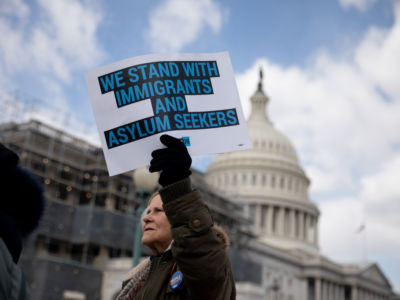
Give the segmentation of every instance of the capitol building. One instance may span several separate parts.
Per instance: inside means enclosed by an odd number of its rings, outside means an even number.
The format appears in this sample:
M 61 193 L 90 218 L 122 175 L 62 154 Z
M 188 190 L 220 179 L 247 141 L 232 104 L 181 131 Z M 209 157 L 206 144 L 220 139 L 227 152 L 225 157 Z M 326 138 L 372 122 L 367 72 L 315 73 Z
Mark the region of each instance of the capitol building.
M 253 149 L 217 155 L 205 173 L 193 170 L 192 183 L 195 188 L 201 191 L 216 223 L 225 228 L 232 242 L 228 251 L 236 282 L 237 300 L 399 300 L 400 296 L 394 293 L 391 284 L 378 265 L 372 262 L 345 264 L 335 262 L 319 253 L 318 237 L 319 209 L 310 199 L 308 193 L 310 180 L 300 164 L 295 147 L 287 137 L 275 127 L 268 113 L 269 98 L 262 84 L 262 72 L 251 100 L 251 112 L 247 124 Z M 33 299 L 60 300 L 112 300 L 121 288 L 121 283 L 132 265 L 133 247 L 141 200 L 131 172 L 109 177 L 102 149 L 64 131 L 37 120 L 30 120 L 22 123 L 12 122 L 0 124 L 0 141 L 19 154 L 21 165 L 31 171 L 44 186 L 47 202 L 45 212 L 38 229 L 26 240 L 19 264 L 23 267 Z M 151 255 L 145 247 L 142 251 L 142 257 Z
M 205 180 L 212 189 L 244 207 L 244 214 L 250 222 L 249 228 L 255 237 L 248 242 L 248 247 L 244 251 L 249 262 L 260 267 L 258 271 L 260 276 L 249 281 L 242 277 L 237 283 L 238 299 L 309 300 L 373 300 L 394 299 L 390 283 L 376 263 L 350 264 L 339 264 L 320 254 L 318 244 L 318 223 L 320 214 L 316 205 L 309 199 L 308 192 L 310 181 L 300 164 L 295 148 L 289 139 L 275 127 L 268 115 L 268 105 L 270 100 L 263 88 L 261 70 L 260 77 L 257 89 L 250 99 L 251 103 L 251 112 L 247 124 L 253 148 L 248 150 L 221 154 L 217 155 L 205 174 Z

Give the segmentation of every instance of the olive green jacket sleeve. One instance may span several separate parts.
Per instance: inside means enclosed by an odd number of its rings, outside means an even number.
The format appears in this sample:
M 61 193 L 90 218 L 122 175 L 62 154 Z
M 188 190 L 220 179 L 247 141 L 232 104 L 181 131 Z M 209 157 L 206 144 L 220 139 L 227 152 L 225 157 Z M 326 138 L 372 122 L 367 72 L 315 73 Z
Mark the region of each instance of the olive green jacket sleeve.
M 211 229 L 213 222 L 209 209 L 205 204 L 199 191 L 190 191 L 190 180 L 187 179 L 165 188 L 160 191 L 161 197 L 164 203 L 164 210 L 171 225 L 171 229 L 174 241 L 171 249 L 173 256 L 184 276 L 184 283 L 189 293 L 190 299 L 219 299 L 223 300 L 227 299 L 235 299 L 235 288 L 233 276 L 229 259 L 225 249 L 215 232 Z

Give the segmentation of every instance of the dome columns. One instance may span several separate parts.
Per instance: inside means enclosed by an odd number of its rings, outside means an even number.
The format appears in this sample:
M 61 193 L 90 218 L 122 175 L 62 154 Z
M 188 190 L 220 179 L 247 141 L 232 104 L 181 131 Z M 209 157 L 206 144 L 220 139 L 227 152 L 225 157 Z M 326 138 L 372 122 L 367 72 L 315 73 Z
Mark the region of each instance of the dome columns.
M 303 243 L 306 243 L 314 248 L 318 248 L 318 217 L 315 213 L 311 213 L 307 211 L 299 210 L 291 207 L 279 206 L 275 205 L 255 204 L 254 207 L 255 211 L 254 216 L 254 222 L 253 224 L 255 232 L 259 233 L 260 237 L 268 239 L 271 238 L 276 238 L 291 241 L 299 241 Z
M 285 218 L 284 220 L 285 214 L 284 216 L 285 210 L 284 212 L 284 207 L 279 207 L 278 210 L 277 219 L 277 223 L 275 227 L 276 229 L 277 227 L 277 235 L 282 236 L 284 236 L 285 226 Z
M 299 212 L 299 216 L 298 220 L 299 220 L 297 225 L 299 229 L 298 234 L 300 239 L 304 239 L 304 230 L 306 226 L 305 227 L 304 216 L 305 214 L 303 212 Z
M 293 239 L 295 238 L 295 227 L 296 229 L 295 222 L 295 211 L 296 210 L 292 209 L 290 210 L 289 211 L 289 219 L 290 217 L 289 226 L 290 226 L 289 235 L 290 238 Z
M 267 231 L 267 235 L 269 236 L 273 234 L 272 230 L 273 224 L 272 225 L 273 217 L 273 206 L 267 206 L 267 222 L 265 222 L 267 226 L 266 231 Z

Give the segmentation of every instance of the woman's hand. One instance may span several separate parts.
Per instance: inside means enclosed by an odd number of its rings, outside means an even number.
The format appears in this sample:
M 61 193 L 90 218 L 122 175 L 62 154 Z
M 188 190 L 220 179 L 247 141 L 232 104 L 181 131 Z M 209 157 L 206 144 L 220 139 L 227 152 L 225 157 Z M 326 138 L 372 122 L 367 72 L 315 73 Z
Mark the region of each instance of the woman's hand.
M 150 163 L 149 171 L 152 172 L 161 171 L 159 180 L 159 184 L 164 187 L 171 184 L 186 178 L 191 175 L 190 167 L 191 167 L 192 160 L 188 152 L 186 147 L 183 142 L 179 139 L 165 134 L 160 137 L 160 141 L 167 147 L 165 148 L 156 150 L 151 153 L 153 158 Z

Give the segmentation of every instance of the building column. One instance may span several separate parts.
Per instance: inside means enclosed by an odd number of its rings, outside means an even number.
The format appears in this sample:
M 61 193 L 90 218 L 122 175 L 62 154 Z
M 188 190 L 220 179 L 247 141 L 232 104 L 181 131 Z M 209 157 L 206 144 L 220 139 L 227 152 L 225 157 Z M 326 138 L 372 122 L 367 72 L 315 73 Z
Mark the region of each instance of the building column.
M 266 212 L 267 208 L 265 204 L 261 204 L 260 207 L 260 231 L 261 235 L 265 235 L 266 229 Z
M 278 218 L 277 226 L 279 227 L 277 229 L 279 237 L 280 236 L 284 236 L 284 215 L 285 211 L 283 206 L 279 207 Z
M 331 298 L 331 283 L 327 281 L 326 284 L 326 294 L 325 299 L 330 300 Z
M 304 212 L 303 227 L 304 225 L 303 232 L 303 237 L 304 241 L 308 242 L 308 222 L 309 214 L 306 212 Z
M 329 285 L 327 281 L 324 281 L 323 284 L 324 288 L 323 289 L 323 300 L 329 300 Z
M 333 293 L 333 283 L 329 282 L 328 283 L 328 295 L 327 299 L 329 300 L 333 300 L 334 299 L 333 296 L 334 296 Z
M 272 225 L 273 219 L 273 207 L 272 205 L 268 205 L 267 216 L 266 222 L 267 230 L 267 235 L 272 235 L 272 229 L 273 223 Z
M 324 280 L 321 280 L 321 300 L 325 300 L 325 284 Z
M 314 300 L 322 300 L 321 297 L 321 280 L 319 278 L 315 278 L 315 279 Z
M 339 300 L 345 300 L 341 298 L 341 285 L 339 284 L 337 285 L 336 294 L 336 299 Z
M 100 246 L 99 252 L 97 256 L 95 257 L 93 261 L 93 265 L 99 268 L 104 269 L 105 266 L 109 259 L 108 254 L 108 248 L 105 246 Z
M 306 231 L 307 236 L 306 237 L 306 241 L 310 243 L 312 242 L 313 243 L 314 238 L 314 234 L 312 230 L 311 229 L 312 220 L 313 216 L 311 214 L 307 214 Z
M 59 256 L 64 259 L 68 260 L 70 257 L 69 250 L 68 252 L 68 247 L 67 243 L 60 243 L 59 246 Z
M 352 286 L 351 295 L 351 300 L 358 300 L 358 291 L 356 286 Z
M 322 284 L 322 290 L 323 294 L 322 292 L 323 296 L 322 294 L 322 300 L 328 300 L 328 285 L 327 281 L 323 281 Z
M 115 201 L 113 197 L 109 194 L 108 194 L 106 199 L 105 202 L 105 206 L 106 210 L 113 211 L 115 211 Z M 133 209 L 132 210 L 133 212 Z
M 290 209 L 289 216 L 290 220 L 289 225 L 290 223 L 290 228 L 289 233 L 290 231 L 290 236 L 291 238 L 295 238 L 295 211 L 294 209 Z
M 304 231 L 303 233 L 304 225 L 304 212 L 300 211 L 299 212 L 299 239 L 302 240 L 304 239 Z
M 318 218 L 316 215 L 314 218 L 314 245 L 317 246 L 318 246 Z
M 38 239 L 37 240 L 37 245 L 35 249 L 35 253 L 37 257 L 44 257 L 48 254 L 44 239 L 40 239 L 42 238 Z
M 265 235 L 267 231 L 267 218 L 268 206 L 264 204 L 263 206 L 262 204 L 262 213 L 261 217 L 264 218 L 261 222 L 263 224 L 262 229 L 262 234 Z
M 255 203 L 255 215 L 254 226 L 257 234 L 258 232 L 258 235 L 261 231 L 260 221 L 261 219 L 261 206 L 258 202 L 256 205 Z

